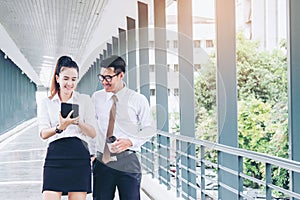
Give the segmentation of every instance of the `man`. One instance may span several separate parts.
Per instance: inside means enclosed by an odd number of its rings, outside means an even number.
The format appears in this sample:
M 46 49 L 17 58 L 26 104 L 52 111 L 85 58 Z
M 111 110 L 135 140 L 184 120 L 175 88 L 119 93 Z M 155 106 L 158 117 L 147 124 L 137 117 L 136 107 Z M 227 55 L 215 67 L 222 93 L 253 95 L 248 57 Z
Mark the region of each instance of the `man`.
M 136 152 L 140 151 L 140 147 L 155 134 L 155 131 L 148 101 L 144 96 L 126 87 L 123 81 L 126 65 L 124 60 L 118 56 L 111 56 L 101 62 L 100 69 L 99 79 L 105 89 L 97 91 L 93 94 L 92 98 L 95 106 L 96 116 L 99 128 L 99 132 L 96 137 L 96 154 L 97 158 L 93 162 L 93 200 L 110 200 L 114 199 L 115 190 L 118 188 L 119 195 L 121 200 L 136 200 L 140 199 L 141 168 Z M 107 139 L 112 136 L 116 137 L 116 141 L 107 145 Z

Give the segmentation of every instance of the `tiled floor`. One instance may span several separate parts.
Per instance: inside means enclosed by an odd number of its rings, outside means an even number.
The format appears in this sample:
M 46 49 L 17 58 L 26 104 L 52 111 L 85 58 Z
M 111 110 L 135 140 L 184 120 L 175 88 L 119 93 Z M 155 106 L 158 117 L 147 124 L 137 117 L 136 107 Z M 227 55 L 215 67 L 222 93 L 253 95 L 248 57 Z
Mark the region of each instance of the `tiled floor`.
M 37 125 L 31 124 L 9 138 L 5 141 L 1 143 L 0 148 L 0 189 L 1 199 L 9 200 L 24 199 L 33 200 L 37 199 L 41 199 L 41 175 L 46 143 L 41 141 L 37 134 Z
M 0 143 L 0 200 L 41 200 L 42 198 L 41 188 L 42 182 L 42 172 L 44 159 L 46 151 L 46 142 L 42 141 L 38 135 L 38 129 L 35 121 L 34 123 L 27 124 L 10 137 Z M 144 200 L 149 199 L 143 192 L 140 198 Z M 91 194 L 89 194 L 86 200 L 91 200 L 92 198 Z M 63 196 L 62 200 L 67 200 L 67 196 Z

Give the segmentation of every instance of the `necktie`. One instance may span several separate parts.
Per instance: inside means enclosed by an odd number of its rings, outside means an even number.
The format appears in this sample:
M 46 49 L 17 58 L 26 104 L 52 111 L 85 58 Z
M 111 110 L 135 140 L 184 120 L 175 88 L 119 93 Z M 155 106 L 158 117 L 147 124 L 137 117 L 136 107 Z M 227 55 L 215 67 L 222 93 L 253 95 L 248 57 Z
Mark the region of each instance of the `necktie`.
M 109 122 L 106 137 L 106 139 L 112 136 L 113 134 L 115 120 L 116 112 L 116 105 L 117 99 L 116 95 L 113 95 L 112 98 L 113 102 L 112 106 L 110 110 Z M 102 159 L 103 163 L 108 163 L 110 160 L 110 152 L 105 139 L 105 145 L 103 153 L 103 155 Z

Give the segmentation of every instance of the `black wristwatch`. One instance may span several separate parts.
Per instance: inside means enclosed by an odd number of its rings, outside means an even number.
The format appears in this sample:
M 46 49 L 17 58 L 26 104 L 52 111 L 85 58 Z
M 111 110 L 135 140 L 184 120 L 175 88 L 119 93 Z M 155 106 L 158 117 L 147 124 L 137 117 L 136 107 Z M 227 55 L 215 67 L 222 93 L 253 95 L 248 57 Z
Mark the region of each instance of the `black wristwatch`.
M 57 124 L 55 131 L 56 134 L 59 134 L 63 132 L 63 130 L 58 129 L 59 124 Z

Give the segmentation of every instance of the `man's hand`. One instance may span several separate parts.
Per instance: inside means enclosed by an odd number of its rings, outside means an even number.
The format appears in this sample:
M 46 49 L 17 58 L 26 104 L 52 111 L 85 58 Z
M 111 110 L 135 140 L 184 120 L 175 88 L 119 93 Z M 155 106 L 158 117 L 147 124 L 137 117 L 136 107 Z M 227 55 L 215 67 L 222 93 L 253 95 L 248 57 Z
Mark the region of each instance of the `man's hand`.
M 133 145 L 130 139 L 118 138 L 120 139 L 118 139 L 113 143 L 111 145 L 111 149 L 113 153 L 120 153 L 126 150 Z

